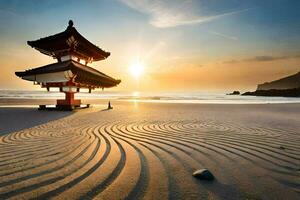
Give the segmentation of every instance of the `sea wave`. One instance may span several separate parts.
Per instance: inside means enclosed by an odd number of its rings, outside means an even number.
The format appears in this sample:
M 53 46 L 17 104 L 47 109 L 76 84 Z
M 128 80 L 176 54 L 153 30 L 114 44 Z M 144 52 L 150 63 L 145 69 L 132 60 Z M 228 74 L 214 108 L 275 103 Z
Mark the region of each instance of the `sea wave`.
M 222 93 L 210 93 L 198 92 L 184 93 L 180 92 L 168 93 L 147 93 L 139 92 L 141 93 L 133 92 L 108 92 L 96 91 L 91 93 L 84 92 L 78 93 L 74 96 L 77 98 L 84 99 L 104 99 L 124 101 L 146 102 L 159 103 L 203 103 L 226 104 L 255 104 L 278 103 L 300 103 L 300 98 L 284 97 L 264 97 L 232 95 L 226 95 Z M 6 90 L 0 90 L 0 99 L 52 99 L 63 98 L 64 94 L 59 92 L 35 91 Z

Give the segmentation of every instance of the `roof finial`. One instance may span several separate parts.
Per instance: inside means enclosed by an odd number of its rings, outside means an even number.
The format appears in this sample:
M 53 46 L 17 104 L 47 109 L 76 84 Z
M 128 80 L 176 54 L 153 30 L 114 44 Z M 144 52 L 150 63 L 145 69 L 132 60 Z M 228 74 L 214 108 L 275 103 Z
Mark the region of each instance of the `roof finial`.
M 71 20 L 69 20 L 68 25 L 68 27 L 73 27 L 73 21 Z

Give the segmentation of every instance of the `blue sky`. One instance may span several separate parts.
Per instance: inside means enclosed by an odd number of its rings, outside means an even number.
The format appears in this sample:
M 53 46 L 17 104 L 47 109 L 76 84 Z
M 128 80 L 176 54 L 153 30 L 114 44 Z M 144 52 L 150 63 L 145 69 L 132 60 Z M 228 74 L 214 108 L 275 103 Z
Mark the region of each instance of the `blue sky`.
M 76 29 L 91 41 L 104 49 L 112 52 L 112 56 L 108 60 L 101 63 L 103 71 L 126 80 L 126 68 L 135 59 L 141 59 L 145 65 L 148 76 L 144 85 L 148 85 L 154 81 L 158 85 L 168 85 L 164 82 L 172 77 L 164 78 L 182 70 L 199 73 L 218 73 L 216 69 L 223 63 L 225 69 L 244 72 L 249 65 L 265 67 L 268 72 L 272 72 L 270 65 L 274 66 L 274 74 L 270 74 L 270 78 L 291 73 L 298 70 L 300 65 L 294 64 L 299 61 L 300 49 L 300 1 L 294 0 L 226 0 L 222 1 L 216 0 L 180 0 L 88 0 L 84 1 L 70 0 L 0 0 L 0 39 L 1 43 L 0 52 L 1 59 L 17 60 L 21 62 L 0 61 L 0 63 L 9 76 L 16 70 L 46 64 L 53 61 L 40 55 L 26 45 L 26 40 L 33 40 L 62 31 L 66 28 L 69 19 L 73 19 Z M 247 87 L 255 87 L 255 81 L 262 81 L 269 77 L 262 74 L 259 79 L 242 83 L 238 82 L 229 84 L 228 87 L 235 84 Z M 14 78 L 18 82 L 13 84 L 1 83 L 3 87 L 20 87 L 21 81 Z M 192 89 L 204 84 L 192 77 Z M 128 80 L 127 88 L 135 87 L 136 83 Z M 219 87 L 216 80 L 208 86 Z M 224 82 L 232 77 L 225 75 Z M 225 65 L 230 64 L 235 65 L 233 69 Z M 161 70 L 161 74 L 157 75 L 157 70 Z M 219 77 L 217 74 L 211 77 Z M 244 78 L 242 74 L 239 80 Z

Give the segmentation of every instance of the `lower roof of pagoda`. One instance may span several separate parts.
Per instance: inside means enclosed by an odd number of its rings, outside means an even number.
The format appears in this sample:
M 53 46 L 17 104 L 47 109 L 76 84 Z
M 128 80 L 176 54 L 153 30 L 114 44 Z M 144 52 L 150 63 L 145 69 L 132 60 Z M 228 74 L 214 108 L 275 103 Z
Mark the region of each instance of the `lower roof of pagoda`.
M 122 81 L 113 78 L 95 69 L 82 64 L 73 60 L 67 60 L 69 61 L 60 62 L 28 70 L 14 73 L 19 77 L 25 80 L 38 82 L 43 84 L 52 83 L 56 83 L 67 82 L 71 80 L 75 83 L 87 86 L 85 87 L 104 88 L 113 87 L 119 84 Z

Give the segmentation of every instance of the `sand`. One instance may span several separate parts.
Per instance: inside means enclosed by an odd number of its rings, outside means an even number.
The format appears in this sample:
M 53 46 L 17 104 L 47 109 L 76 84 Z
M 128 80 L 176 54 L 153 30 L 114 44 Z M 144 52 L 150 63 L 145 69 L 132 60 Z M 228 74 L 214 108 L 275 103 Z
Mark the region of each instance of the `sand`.
M 186 199 L 300 199 L 300 104 L 247 105 L 171 104 L 120 102 L 113 102 L 114 110 L 105 110 L 105 104 L 73 112 L 39 111 L 31 107 L 0 108 L 0 199 L 29 199 L 33 198 L 48 199 Z M 192 176 L 194 170 L 208 168 L 215 177 L 214 181 L 198 180 Z

